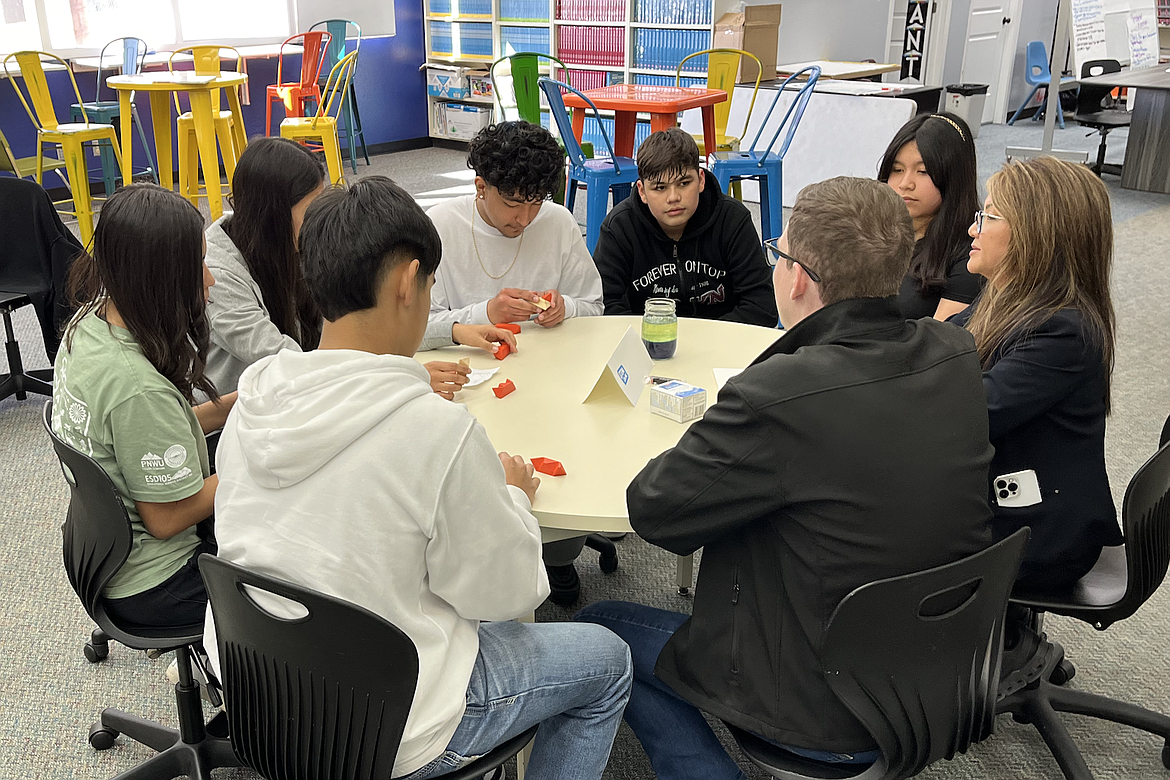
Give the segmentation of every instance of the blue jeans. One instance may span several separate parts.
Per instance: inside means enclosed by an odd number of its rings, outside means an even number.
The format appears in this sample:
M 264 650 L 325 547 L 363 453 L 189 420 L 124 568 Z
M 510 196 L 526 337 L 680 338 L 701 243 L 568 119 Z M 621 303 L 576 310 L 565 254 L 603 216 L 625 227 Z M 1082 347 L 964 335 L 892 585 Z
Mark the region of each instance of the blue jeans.
M 539 723 L 527 771 L 529 779 L 595 780 L 602 776 L 630 691 L 632 671 L 628 646 L 602 626 L 568 623 L 531 624 L 507 621 L 480 624 L 479 653 L 469 681 L 465 715 L 441 756 L 405 778 L 419 780 L 449 773 Z
M 684 614 L 626 602 L 602 601 L 588 605 L 575 615 L 574 620 L 600 624 L 610 629 L 629 644 L 634 670 L 634 685 L 624 716 L 644 748 L 659 780 L 681 780 L 688 778 L 707 780 L 743 780 L 744 775 L 727 753 L 698 708 L 682 699 L 668 686 L 655 676 L 654 669 L 659 655 L 672 635 L 690 617 Z M 851 755 L 779 745 L 794 754 L 814 760 L 833 763 L 869 764 L 878 758 L 877 750 Z

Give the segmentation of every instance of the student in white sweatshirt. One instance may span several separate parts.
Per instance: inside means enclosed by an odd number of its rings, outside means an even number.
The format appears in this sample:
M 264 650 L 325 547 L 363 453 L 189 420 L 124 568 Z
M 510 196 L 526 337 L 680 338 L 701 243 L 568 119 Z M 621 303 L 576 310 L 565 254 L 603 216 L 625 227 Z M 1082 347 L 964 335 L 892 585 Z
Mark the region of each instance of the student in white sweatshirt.
M 475 194 L 449 199 L 428 210 L 442 240 L 442 260 L 431 297 L 431 322 L 479 324 L 522 322 L 535 316 L 536 324 L 551 328 L 567 318 L 603 314 L 602 283 L 572 212 L 548 199 L 564 166 L 564 154 L 553 136 L 542 127 L 522 121 L 493 124 L 480 131 L 468 145 L 468 166 L 475 171 Z M 543 312 L 534 302 L 547 293 L 553 306 Z
M 328 190 L 308 209 L 301 235 L 301 254 L 308 286 L 325 319 L 318 350 L 307 353 L 286 350 L 253 363 L 240 378 L 238 403 L 221 436 L 216 520 L 220 556 L 250 569 L 287 579 L 364 607 L 394 623 L 412 639 L 419 653 L 419 680 L 392 776 L 418 780 L 452 771 L 506 739 L 540 723 L 528 771 L 531 778 L 600 778 L 629 693 L 631 670 L 628 649 L 614 634 L 593 624 L 511 622 L 538 606 L 550 591 L 541 561 L 540 530 L 530 508 L 539 482 L 521 458 L 494 452 L 482 426 L 462 406 L 441 401 L 429 388 L 427 371 L 412 358 L 426 331 L 430 291 L 440 258 L 439 237 L 424 213 L 407 193 L 385 177 L 368 177 L 345 189 Z M 208 618 L 207 646 L 214 647 L 212 615 Z
M 218 283 L 206 309 L 211 328 L 211 347 L 207 360 L 206 374 L 220 393 L 235 391 L 241 372 L 254 361 L 282 350 L 307 351 L 316 347 L 321 331 L 321 316 L 303 279 L 296 240 L 307 208 L 325 188 L 325 169 L 316 156 L 297 142 L 281 138 L 256 138 L 240 158 L 233 176 L 233 210 L 206 228 L 207 263 Z M 500 340 L 515 345 L 510 334 L 490 327 L 439 323 L 428 331 L 423 350 L 459 343 L 491 351 Z M 466 381 L 469 369 L 453 362 L 433 361 L 426 364 L 433 391 L 450 400 Z

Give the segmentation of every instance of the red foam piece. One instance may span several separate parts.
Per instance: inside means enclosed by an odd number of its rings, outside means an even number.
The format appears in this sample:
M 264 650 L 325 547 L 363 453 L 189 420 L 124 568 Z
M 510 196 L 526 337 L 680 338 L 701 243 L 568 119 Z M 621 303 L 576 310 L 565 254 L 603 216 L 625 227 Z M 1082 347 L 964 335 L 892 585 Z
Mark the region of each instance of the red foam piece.
M 551 303 L 553 302 L 552 292 L 551 291 L 539 297 Z
M 521 333 L 521 328 L 519 325 L 512 323 L 495 323 L 494 327 L 506 330 L 518 335 Z
M 509 379 L 493 388 L 493 393 L 499 398 L 503 398 L 516 390 L 516 388 L 512 380 Z
M 567 474 L 561 462 L 548 458 L 538 457 L 531 459 L 534 469 L 539 472 L 552 476 L 562 476 Z
M 495 352 L 494 353 L 494 357 L 498 360 L 502 360 L 511 353 L 511 347 L 505 342 L 499 343 Z

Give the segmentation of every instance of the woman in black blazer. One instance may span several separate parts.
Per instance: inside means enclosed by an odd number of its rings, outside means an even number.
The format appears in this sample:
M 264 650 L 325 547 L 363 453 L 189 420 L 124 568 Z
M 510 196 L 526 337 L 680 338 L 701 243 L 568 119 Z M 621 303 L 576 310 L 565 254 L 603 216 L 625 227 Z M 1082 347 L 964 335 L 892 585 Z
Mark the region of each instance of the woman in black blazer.
M 1104 448 L 1105 419 L 1110 406 L 1110 376 L 1113 365 L 1115 318 L 1109 292 L 1113 237 L 1110 204 L 1104 184 L 1087 169 L 1049 157 L 1007 164 L 988 181 L 988 196 L 969 231 L 973 241 L 967 268 L 987 279 L 985 290 L 972 307 L 951 319 L 973 333 L 984 368 L 993 456 L 990 493 L 997 539 L 1027 525 L 1033 530 L 1020 572 L 1019 584 L 1046 589 L 1065 589 L 1091 569 L 1105 546 L 1123 543 L 1105 467 Z

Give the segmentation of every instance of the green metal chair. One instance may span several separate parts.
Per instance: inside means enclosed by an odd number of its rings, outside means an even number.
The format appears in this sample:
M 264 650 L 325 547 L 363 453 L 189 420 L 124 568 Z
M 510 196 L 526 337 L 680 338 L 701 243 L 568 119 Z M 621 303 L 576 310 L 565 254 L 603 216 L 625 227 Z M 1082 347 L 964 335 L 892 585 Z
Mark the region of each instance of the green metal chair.
M 489 72 L 492 84 L 492 91 L 504 121 L 523 120 L 537 125 L 541 125 L 541 90 L 538 84 L 540 76 L 540 58 L 547 59 L 560 67 L 565 82 L 571 85 L 568 66 L 555 56 L 538 52 L 521 52 L 504 56 L 492 63 Z M 564 194 L 565 178 L 562 174 L 553 200 L 559 204 L 564 204 Z M 505 104 L 500 84 L 506 80 L 512 87 L 513 102 Z M 592 142 L 582 142 L 581 146 L 586 158 L 592 159 L 594 155 Z M 506 61 L 510 64 L 506 73 L 502 72 L 497 79 L 497 66 Z M 563 150 L 565 144 L 558 138 Z
M 0 171 L 11 173 L 18 178 L 36 177 L 37 171 L 37 160 L 36 156 L 17 158 L 5 136 L 0 130 Z M 67 188 L 71 190 L 67 175 L 61 171 L 67 166 L 63 160 L 45 155 L 43 159 L 43 172 L 55 171 Z
M 121 75 L 134 75 L 141 72 L 145 57 L 148 51 L 148 45 L 144 40 L 134 37 L 122 37 L 110 41 L 103 47 L 99 56 L 95 100 L 71 105 L 71 122 L 84 122 L 86 114 L 95 122 L 116 125 L 120 115 L 120 105 L 118 99 L 102 101 L 101 94 L 106 72 L 115 70 L 117 66 L 105 67 L 107 51 L 115 46 L 115 53 L 121 55 L 120 65 Z M 98 142 L 106 196 L 113 194 L 117 178 L 122 175 L 112 147 L 108 142 Z M 131 93 L 131 103 L 132 121 L 149 164 L 143 172 L 150 174 L 154 183 L 159 183 L 150 146 L 145 135 L 134 99 L 134 93 Z
M 355 78 L 350 81 L 346 94 L 342 96 L 342 103 L 339 109 L 338 117 L 339 121 L 338 130 L 346 134 L 349 158 L 353 172 L 356 176 L 357 169 L 356 147 L 359 142 L 366 164 L 371 164 L 362 128 L 355 87 L 357 61 L 355 60 Z M 326 51 L 326 69 L 323 69 L 320 83 L 323 89 L 330 71 L 349 53 L 348 44 L 348 35 L 351 27 L 356 34 L 352 51 L 356 53 L 360 50 L 362 35 L 360 27 L 355 21 L 341 19 L 330 19 L 318 22 L 310 27 L 310 32 L 322 27 L 330 34 L 331 39 Z

